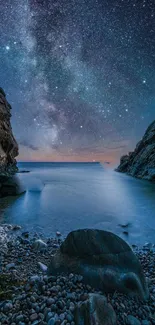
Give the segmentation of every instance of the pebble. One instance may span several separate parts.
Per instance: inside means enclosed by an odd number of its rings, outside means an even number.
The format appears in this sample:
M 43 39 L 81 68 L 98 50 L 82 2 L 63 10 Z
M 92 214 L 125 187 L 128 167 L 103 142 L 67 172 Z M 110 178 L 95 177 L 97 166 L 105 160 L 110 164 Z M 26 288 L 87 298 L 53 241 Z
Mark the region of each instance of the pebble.
M 40 262 L 38 262 L 38 265 L 40 269 L 44 272 L 47 272 L 47 266 L 44 264 Z
M 10 263 L 6 265 L 6 270 L 8 270 L 16 268 L 16 267 L 15 263 Z
M 36 239 L 33 244 L 33 248 L 40 251 L 43 251 L 47 249 L 47 244 L 41 239 Z
M 19 315 L 16 317 L 16 321 L 17 323 L 23 321 L 24 318 L 23 315 Z
M 52 318 L 48 321 L 48 325 L 54 325 L 56 321 L 55 318 Z
M 9 302 L 5 304 L 3 308 L 5 312 L 6 312 L 10 311 L 13 307 L 12 303 L 10 302 Z
M 127 320 L 127 324 L 130 325 L 141 325 L 141 323 L 137 318 L 132 315 L 128 315 Z
M 38 317 L 37 313 L 35 313 L 30 316 L 30 320 L 33 321 L 37 320 Z
M 90 286 L 84 285 L 82 276 L 71 274 L 64 276 L 47 276 L 47 266 L 53 254 L 59 246 L 58 242 L 61 239 L 52 239 L 46 240 L 45 245 L 47 249 L 34 251 L 34 243 L 37 237 L 32 239 L 30 235 L 28 240 L 19 236 L 14 240 L 10 240 L 7 245 L 9 254 L 4 254 L 2 261 L 2 272 L 6 272 L 7 265 L 13 264 L 13 268 L 7 270 L 13 279 L 19 280 L 19 284 L 14 283 L 12 299 L 0 302 L 0 312 L 2 316 L 2 320 L 0 320 L 0 325 L 44 325 L 49 324 L 60 325 L 75 325 L 74 312 L 77 303 L 87 299 L 89 292 L 96 292 Z M 147 249 L 143 251 L 136 247 L 136 252 L 144 270 L 150 290 L 150 299 L 145 303 L 118 293 L 107 295 L 107 299 L 113 307 L 117 315 L 118 321 L 118 325 L 155 325 L 155 272 L 154 268 L 155 258 L 155 253 Z
M 29 282 L 30 280 L 30 284 L 34 284 L 36 282 L 40 281 L 40 277 L 37 275 L 33 275 L 32 277 L 31 275 Z
M 22 231 L 22 236 L 28 238 L 29 236 L 29 232 L 27 231 L 23 232 Z
M 61 235 L 62 234 L 58 231 L 57 230 L 56 234 L 59 238 Z

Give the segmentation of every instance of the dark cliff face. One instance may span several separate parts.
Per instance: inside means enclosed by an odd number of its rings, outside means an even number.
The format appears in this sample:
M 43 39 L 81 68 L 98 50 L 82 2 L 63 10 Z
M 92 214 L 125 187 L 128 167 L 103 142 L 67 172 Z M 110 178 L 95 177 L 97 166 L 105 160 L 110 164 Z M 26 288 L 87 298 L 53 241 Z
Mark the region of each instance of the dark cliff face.
M 10 112 L 11 108 L 10 104 L 6 101 L 6 96 L 2 88 L 0 88 L 0 181 L 1 181 L 6 178 L 13 175 L 17 170 L 16 161 L 15 157 L 18 155 L 18 146 L 16 141 L 13 135 L 10 120 L 11 116 Z
M 125 156 L 121 157 L 120 164 L 116 170 L 116 171 L 126 173 L 133 176 L 140 178 L 143 178 L 148 180 L 155 181 L 155 120 L 148 128 L 145 133 L 142 139 L 137 145 L 134 151 Z

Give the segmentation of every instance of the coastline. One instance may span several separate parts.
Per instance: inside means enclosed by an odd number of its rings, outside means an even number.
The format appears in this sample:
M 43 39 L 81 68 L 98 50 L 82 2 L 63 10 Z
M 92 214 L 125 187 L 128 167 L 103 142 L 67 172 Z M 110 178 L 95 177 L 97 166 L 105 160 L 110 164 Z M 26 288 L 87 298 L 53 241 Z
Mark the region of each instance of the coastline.
M 53 276 L 47 277 L 45 265 L 48 265 L 52 256 L 60 245 L 62 241 L 60 234 L 58 232 L 55 238 L 45 238 L 36 234 L 23 233 L 19 226 L 5 225 L 1 225 L 0 230 L 0 250 L 1 254 L 0 267 L 0 325 L 5 324 L 17 324 L 22 325 L 27 324 L 40 325 L 51 324 L 68 324 L 75 325 L 74 312 L 75 308 L 78 302 L 86 300 L 89 293 L 98 292 L 87 285 L 83 284 L 81 276 L 72 274 L 61 276 Z M 129 297 L 119 293 L 109 294 L 105 296 L 114 309 L 117 317 L 117 324 L 121 325 L 128 324 L 127 322 L 129 315 L 137 318 L 142 325 L 155 325 L 155 272 L 154 268 L 155 262 L 155 247 L 149 243 L 142 247 L 133 246 L 133 250 L 140 260 L 149 285 L 150 297 L 147 302 L 143 302 L 137 299 Z M 39 238 L 46 244 L 46 250 L 34 250 L 34 241 Z M 50 323 L 50 318 L 56 318 L 55 323 Z

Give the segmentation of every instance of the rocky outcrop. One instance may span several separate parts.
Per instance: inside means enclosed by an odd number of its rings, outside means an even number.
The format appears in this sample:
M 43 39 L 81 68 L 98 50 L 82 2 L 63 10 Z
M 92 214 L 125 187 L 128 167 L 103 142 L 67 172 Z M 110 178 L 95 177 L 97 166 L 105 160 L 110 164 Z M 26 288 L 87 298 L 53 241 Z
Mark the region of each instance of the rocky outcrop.
M 135 177 L 146 179 L 151 181 L 155 181 L 155 120 L 148 128 L 145 133 L 142 139 L 137 145 L 134 151 L 129 153 L 128 155 L 123 155 L 125 156 L 121 157 L 120 164 L 116 170 L 116 171 L 124 173 L 126 173 Z
M 8 193 L 13 186 L 14 182 L 12 182 L 11 178 L 16 172 L 18 170 L 16 164 L 16 160 L 15 158 L 18 154 L 18 146 L 16 141 L 13 135 L 10 120 L 11 116 L 10 112 L 11 108 L 10 104 L 6 101 L 6 96 L 2 88 L 0 88 L 0 197 L 5 196 L 6 196 L 6 191 L 8 187 Z M 8 179 L 9 177 L 9 181 L 8 183 Z M 6 183 L 7 180 L 7 185 Z M 12 189 L 11 192 L 12 194 Z
M 112 292 L 116 291 L 125 293 L 131 295 L 137 295 L 144 299 L 148 299 L 148 290 L 144 275 L 139 261 L 127 243 L 122 239 L 113 233 L 101 230 L 85 229 L 81 229 L 76 231 L 72 231 L 67 237 L 60 247 L 55 255 L 51 258 L 51 262 L 48 268 L 48 274 L 55 275 L 63 273 L 68 273 L 81 274 L 85 283 L 86 283 L 97 289 L 102 290 L 102 292 Z

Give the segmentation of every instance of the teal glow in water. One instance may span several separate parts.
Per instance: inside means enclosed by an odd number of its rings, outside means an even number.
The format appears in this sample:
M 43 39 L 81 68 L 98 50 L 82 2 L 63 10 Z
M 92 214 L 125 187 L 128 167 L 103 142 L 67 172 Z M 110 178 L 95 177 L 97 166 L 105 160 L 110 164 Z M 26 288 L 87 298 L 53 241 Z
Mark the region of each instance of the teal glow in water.
M 19 169 L 30 170 L 30 173 L 18 174 L 20 181 L 28 191 L 25 194 L 17 198 L 8 198 L 0 201 L 0 223 L 8 223 L 19 224 L 26 230 L 41 232 L 47 236 L 52 236 L 56 231 L 60 231 L 64 236 L 73 229 L 89 227 L 113 231 L 127 240 L 132 243 L 144 244 L 147 241 L 155 243 L 155 185 L 146 181 L 138 180 L 128 176 L 105 169 L 100 164 L 88 163 L 19 163 Z M 130 223 L 128 230 L 120 227 L 119 224 L 125 224 Z M 123 234 L 123 231 L 129 231 L 129 236 Z

